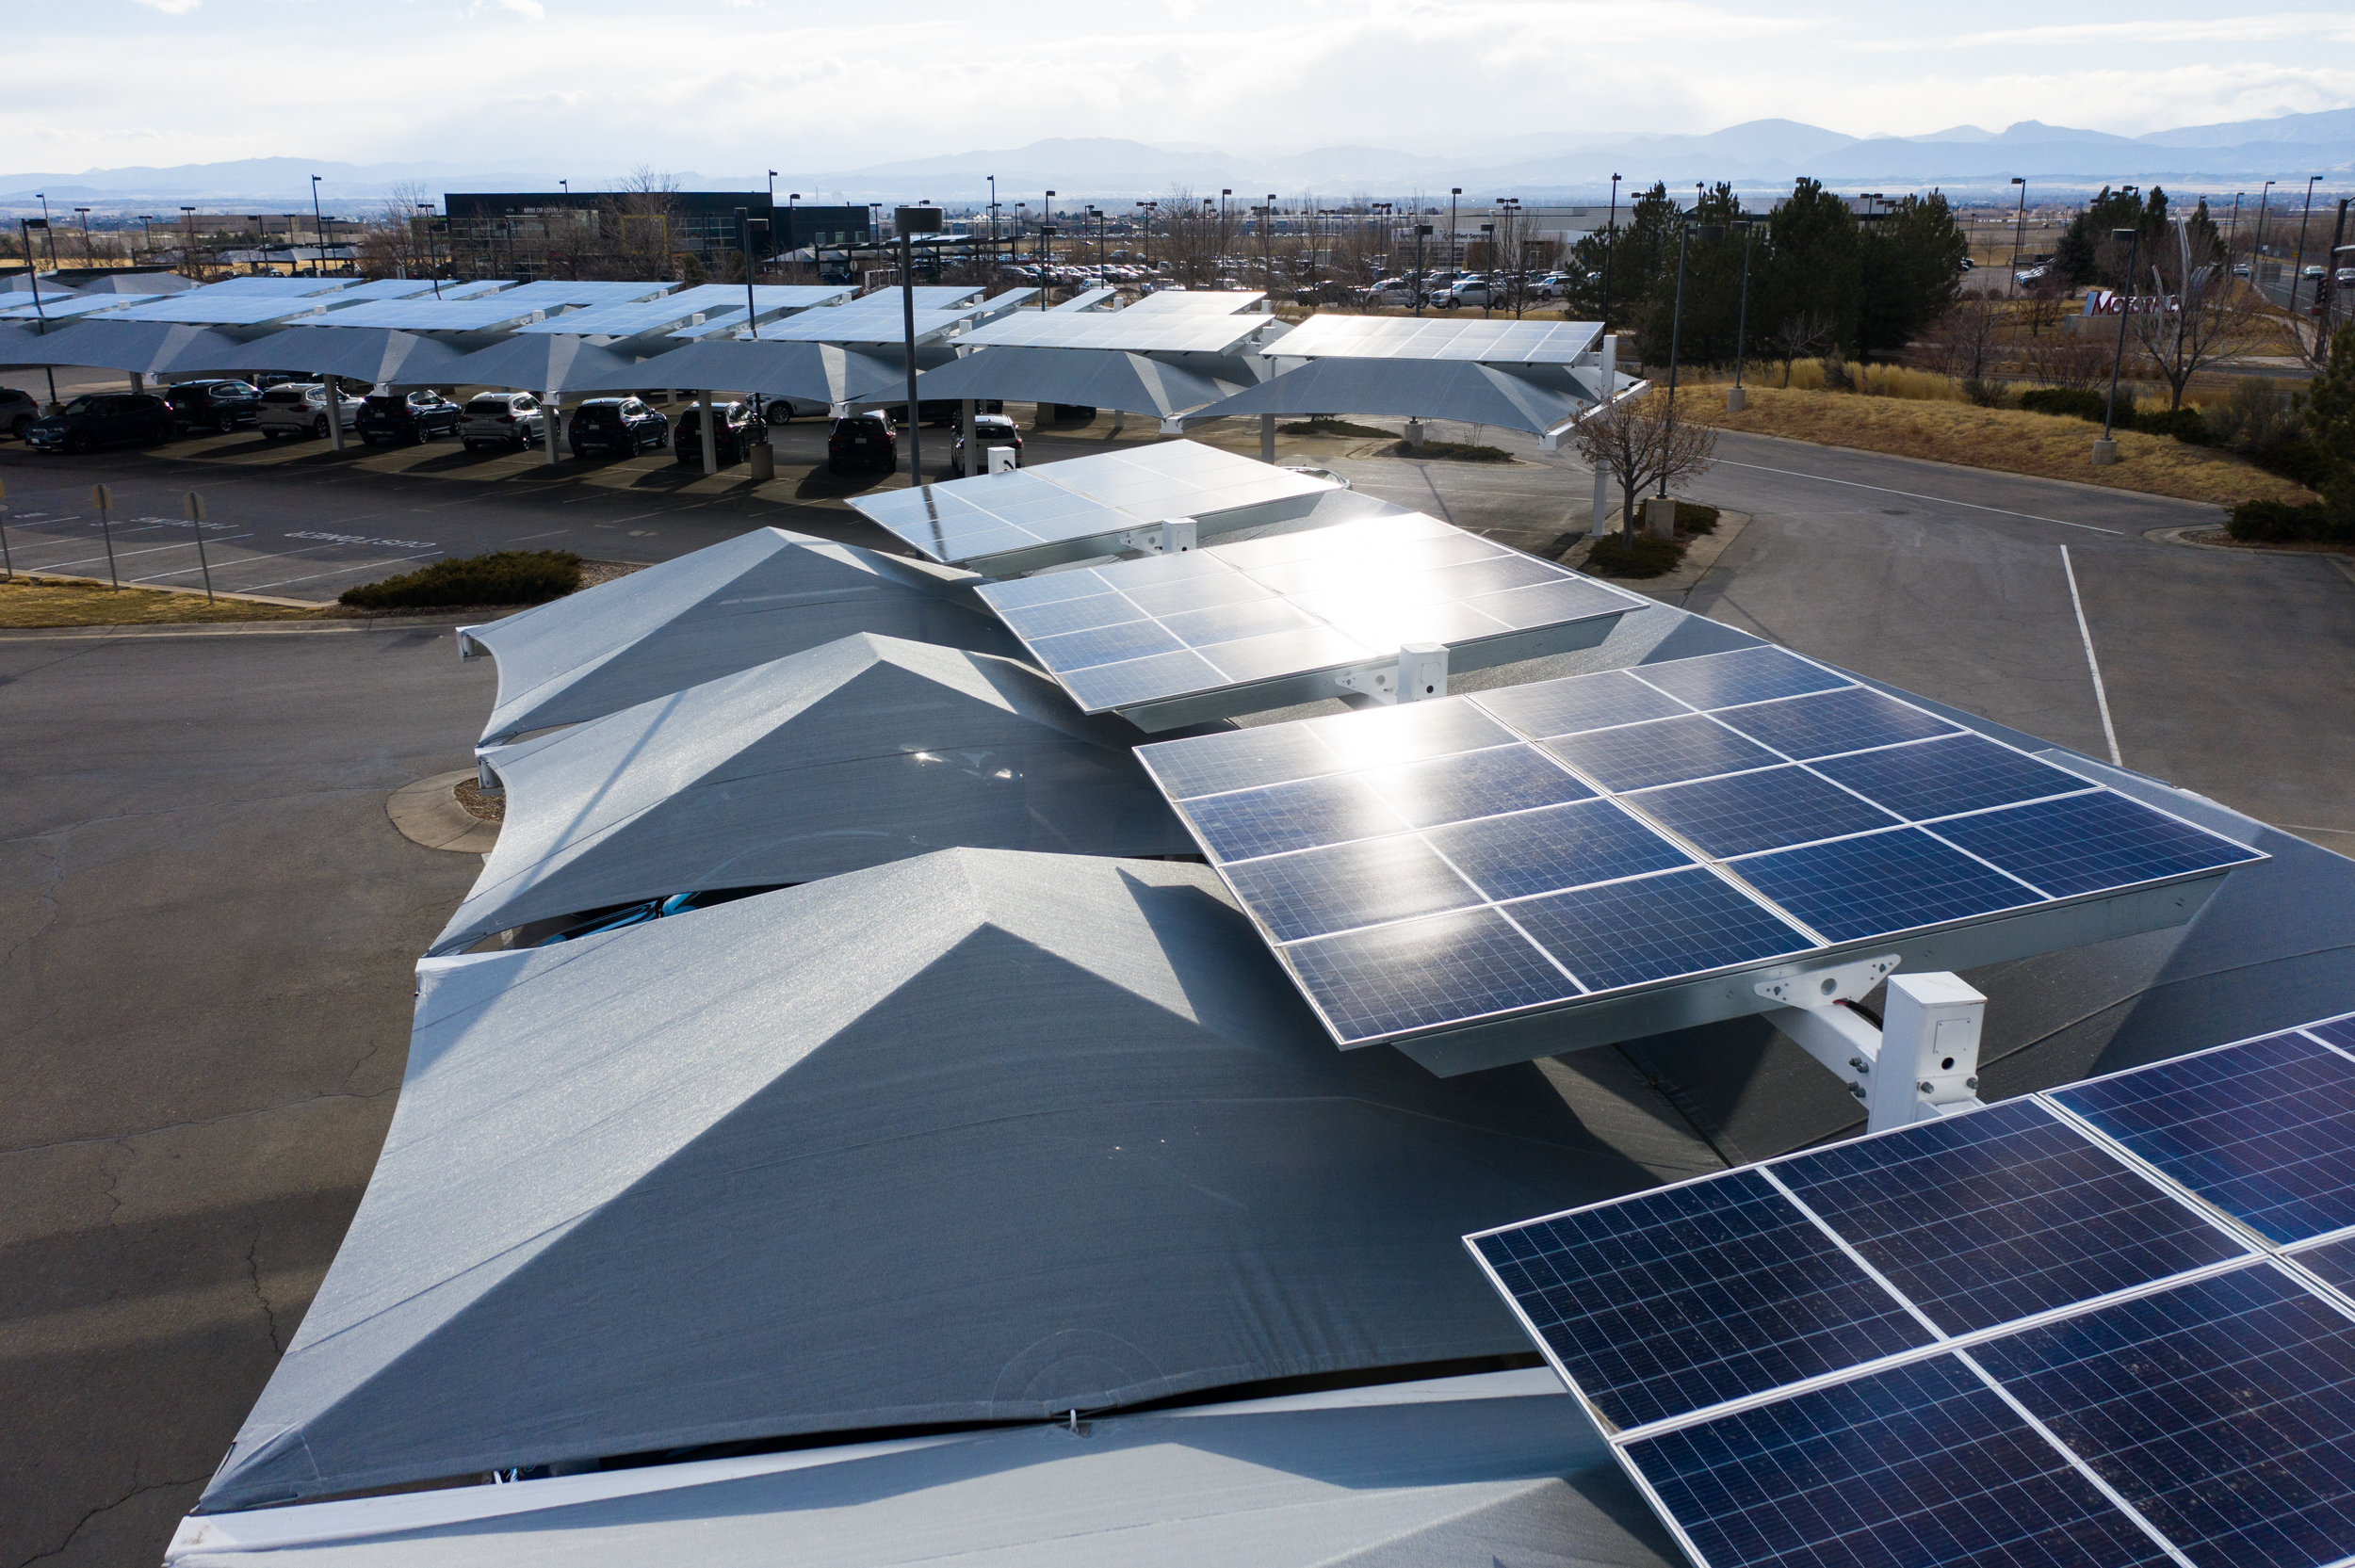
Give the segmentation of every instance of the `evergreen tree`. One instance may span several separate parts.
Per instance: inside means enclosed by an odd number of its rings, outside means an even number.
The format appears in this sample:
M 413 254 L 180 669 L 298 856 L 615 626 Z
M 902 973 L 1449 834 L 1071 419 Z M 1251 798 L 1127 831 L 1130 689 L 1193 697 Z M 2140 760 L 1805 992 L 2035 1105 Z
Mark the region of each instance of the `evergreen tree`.
M 2071 284 L 2124 288 L 2130 248 L 2112 239 L 2113 231 L 2130 229 L 2139 232 L 2138 251 L 2144 258 L 2152 254 L 2168 224 L 2168 199 L 2163 189 L 2154 186 L 2146 196 L 2130 186 L 2115 191 L 2105 186 L 2072 219 L 2055 248 L 2055 264 Z M 2148 276 L 2137 259 L 2136 270 Z
M 1831 344 L 1843 352 L 1853 348 L 1862 310 L 1862 269 L 1857 222 L 1843 199 L 1826 191 L 1820 183 L 1804 177 L 1796 182 L 1792 196 L 1774 211 L 1767 223 L 1764 264 L 1753 263 L 1753 319 L 1773 331 L 1777 325 L 1819 315 L 1827 323 Z
M 1860 349 L 1887 352 L 1901 349 L 1950 309 L 1958 296 L 1968 242 L 1942 195 L 1935 192 L 1926 197 L 1907 196 L 1860 234 L 1863 302 L 1857 344 Z
M 1610 318 L 1615 330 L 1641 329 L 1647 305 L 1662 268 L 1665 254 L 1666 266 L 1673 267 L 1674 227 L 1680 214 L 1662 182 L 1635 198 L 1615 229 L 1593 232 L 1578 240 L 1565 267 L 1583 281 L 1567 302 L 1573 315 L 1600 320 L 1603 286 L 1607 268 L 1611 303 Z
M 2327 365 L 2314 380 L 2305 412 L 2309 433 L 2323 461 L 2323 476 L 2317 487 L 2342 538 L 2355 538 L 2355 322 L 2340 327 L 2331 341 Z
M 1673 228 L 1666 237 L 1659 270 L 1644 306 L 1640 351 L 1646 364 L 1666 364 L 1674 335 L 1681 362 L 1689 364 L 1730 364 L 1739 313 L 1744 232 L 1732 226 L 1742 220 L 1741 205 L 1730 184 L 1700 192 L 1688 218 L 1693 224 L 1713 226 L 1723 231 L 1714 239 L 1693 233 L 1685 244 L 1685 274 L 1681 334 L 1675 331 L 1679 237 Z

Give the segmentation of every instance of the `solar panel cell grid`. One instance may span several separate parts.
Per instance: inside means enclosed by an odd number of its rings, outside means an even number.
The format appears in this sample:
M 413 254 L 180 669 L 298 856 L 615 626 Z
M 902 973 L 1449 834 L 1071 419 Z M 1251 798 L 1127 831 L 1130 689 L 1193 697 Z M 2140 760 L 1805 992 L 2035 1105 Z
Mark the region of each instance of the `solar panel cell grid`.
M 2206 868 L 2244 858 L 2239 846 L 2108 792 L 2093 792 L 1941 822 L 1936 830 L 1940 836 L 2055 896 L 2064 897 Z
M 1336 1035 L 1343 1040 L 1376 1039 L 1401 1031 L 1569 998 L 1579 988 L 1493 909 L 1477 909 L 1305 942 L 1284 950 L 1285 961 Z
M 1281 941 L 1295 941 L 1368 925 L 1480 903 L 1480 894 L 1422 841 L 1413 837 L 1392 837 L 1259 859 L 1236 869 L 1236 886 L 1247 889 L 1254 908 Z
M 1900 1563 L 1921 1568 L 2103 1568 L 2170 1562 L 2164 1551 L 1957 1357 L 1941 1356 L 1627 1446 L 1627 1457 L 1691 1539 L 1708 1568 L 1854 1568 Z
M 2305 1249 L 2295 1254 L 2298 1263 L 2345 1295 L 2355 1301 L 2355 1237 Z
M 1894 818 L 1878 807 L 1797 767 L 1779 767 L 1722 778 L 1646 790 L 1630 798 L 1647 816 L 1673 830 L 1713 857 L 1724 858 L 1769 849 L 1862 832 L 1893 825 Z
M 1508 916 L 1592 993 L 1668 978 L 1808 952 L 1813 941 L 1709 869 L 1697 867 L 1632 881 L 1601 882 L 1508 905 Z
M 2355 1062 L 2304 1034 L 2294 1031 L 2058 1090 L 2050 1096 L 2187 1188 L 2279 1245 L 2319 1237 L 2355 1224 Z
M 1763 853 L 1733 863 L 1738 875 L 1834 943 L 1998 913 L 2043 901 L 2037 889 L 1991 869 L 1915 828 Z
M 1475 318 L 1421 318 L 1351 317 L 1319 315 L 1268 343 L 1260 351 L 1276 358 L 1333 357 L 1467 362 L 1503 364 L 1568 364 L 1592 352 L 1601 328 L 1594 323 L 1484 320 Z
M 2355 1322 L 2268 1265 L 2258 1265 L 2113 1305 L 1990 1343 L 1973 1352 L 1990 1372 L 2202 1568 L 2323 1564 L 2355 1554 Z

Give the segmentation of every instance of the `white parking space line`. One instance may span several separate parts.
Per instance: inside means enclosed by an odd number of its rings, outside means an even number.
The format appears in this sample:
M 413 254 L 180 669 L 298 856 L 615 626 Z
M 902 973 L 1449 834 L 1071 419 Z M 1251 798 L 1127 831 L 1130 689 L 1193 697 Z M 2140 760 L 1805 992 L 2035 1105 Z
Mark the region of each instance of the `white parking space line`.
M 25 569 L 29 571 L 61 571 L 74 565 L 106 562 L 109 558 L 103 552 L 95 556 L 62 561 L 52 561 L 45 565 Z M 116 561 L 132 557 L 181 548 L 194 549 L 193 542 L 187 543 L 178 543 L 142 547 L 137 550 L 118 550 L 113 554 Z
M 268 588 L 291 585 L 396 563 L 402 560 L 423 558 L 443 553 L 439 549 L 414 556 L 392 558 L 386 559 L 358 563 L 322 574 L 246 587 L 238 591 L 258 592 Z
M 2074 573 L 2069 548 L 2063 544 L 2060 549 L 2072 604 L 2091 677 L 2112 765 L 2122 767 L 2122 761 L 2103 683 Z
M 2124 531 L 2068 520 L 2056 519 L 1955 500 L 1947 497 L 1901 491 L 1875 485 L 1717 458 L 1716 464 L 1809 479 L 1823 483 L 1862 489 L 1887 494 L 1933 502 L 1939 504 L 2105 533 L 2117 537 L 2124 537 Z

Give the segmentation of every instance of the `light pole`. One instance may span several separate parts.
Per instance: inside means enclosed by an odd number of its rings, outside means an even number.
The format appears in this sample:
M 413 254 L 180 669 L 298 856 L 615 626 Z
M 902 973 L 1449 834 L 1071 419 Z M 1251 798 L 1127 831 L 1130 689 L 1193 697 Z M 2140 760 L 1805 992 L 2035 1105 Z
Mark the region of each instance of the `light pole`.
M 2024 204 L 2026 183 L 2024 177 L 2011 177 L 2011 184 L 2020 186 L 2020 193 L 2015 233 L 2015 244 L 2006 293 L 2007 298 L 2015 296 L 2024 236 Z
M 186 236 L 183 264 L 185 267 L 193 267 L 196 246 L 195 231 L 193 221 L 195 206 L 184 205 L 180 209 L 183 214 Z
M 1616 171 L 1611 177 L 1611 201 L 1606 231 L 1606 247 L 1603 270 L 1601 306 L 1601 324 L 1604 335 L 1608 337 L 1611 301 L 1612 264 L 1616 251 L 1616 204 L 1617 188 L 1623 177 Z
M 2267 179 L 2261 188 L 2261 201 L 2254 239 L 2252 246 L 2251 284 L 2262 295 L 2263 245 L 2270 186 L 2277 182 Z
M 1052 188 L 1045 191 L 1041 226 L 1039 308 L 1043 311 L 1048 309 L 1048 296 L 1051 285 L 1049 275 L 1051 264 L 1051 237 L 1054 232 L 1053 222 L 1054 213 L 1052 202 L 1057 194 Z
M 1484 319 L 1489 316 L 1494 285 L 1497 243 L 1497 224 L 1493 221 L 1480 225 L 1488 264 L 1485 287 L 1483 312 Z
M 1746 403 L 1743 381 L 1746 324 L 1746 305 L 1753 241 L 1758 225 L 1754 220 L 1745 219 L 1740 222 L 1745 234 L 1743 271 L 1737 324 L 1736 379 L 1728 399 L 1729 412 L 1741 412 Z
M 1431 233 L 1431 224 L 1418 222 L 1414 225 L 1416 245 L 1416 259 L 1414 293 L 1415 299 L 1414 313 L 1419 317 L 1422 315 L 1425 271 L 1424 265 L 1424 240 Z
M 94 251 L 89 226 L 89 215 L 91 209 L 86 206 L 81 206 L 74 209 L 80 218 L 81 227 L 85 241 L 86 262 L 94 267 Z
M 143 235 L 142 252 L 152 265 L 154 250 L 152 233 L 152 222 L 154 215 L 138 215 L 138 220 L 142 222 Z
M 2303 260 L 2313 188 L 2322 176 L 2317 174 L 2310 177 L 2307 185 L 2296 254 L 2293 263 L 2287 309 L 2291 315 L 2295 315 L 2297 295 L 2302 280 Z
M 1686 261 L 1689 239 L 1697 230 L 1706 242 L 1723 237 L 1723 227 L 1715 225 L 1697 225 L 1689 222 L 1680 225 L 1679 263 L 1672 321 L 1671 352 L 1665 420 L 1666 435 L 1672 440 L 1681 346 L 1681 301 L 1686 273 Z M 1667 493 L 1668 467 L 1664 460 L 1659 477 L 1658 496 L 1665 498 Z M 1664 441 L 1664 459 L 1667 442 Z
M 747 323 L 753 339 L 757 341 L 756 308 L 754 281 L 754 260 L 753 233 L 754 226 L 768 227 L 768 220 L 752 217 L 746 208 L 739 207 L 736 211 L 739 221 L 747 299 Z
M 906 401 L 910 454 L 911 486 L 923 484 L 920 453 L 920 407 L 918 398 L 913 291 L 913 263 L 912 235 L 917 231 L 938 234 L 942 224 L 940 209 L 928 207 L 903 207 L 896 209 L 895 220 L 901 246 L 904 335 Z
M 38 269 L 33 261 L 33 250 L 30 243 L 30 232 L 36 226 L 47 231 L 47 218 L 37 220 L 19 219 L 27 260 L 27 276 L 31 290 L 32 302 L 36 310 L 39 333 L 45 334 L 47 326 L 45 313 L 39 295 Z M 43 412 L 55 412 L 58 405 L 53 367 L 44 367 L 47 375 L 50 396 L 49 406 Z
M 425 234 L 429 271 L 432 281 L 435 299 L 440 299 L 439 263 L 433 241 L 432 220 L 434 212 L 430 202 L 417 203 L 417 210 L 424 215 L 423 223 Z
M 1507 269 L 1516 304 L 1516 320 L 1521 317 L 1521 285 L 1519 272 L 1525 243 L 1520 237 L 1519 218 L 1521 202 L 1519 198 L 1498 198 L 1496 204 L 1499 210 L 1506 215 L 1502 232 L 1507 235 L 1513 253 L 1511 266 Z M 1494 276 L 1497 265 L 1496 246 L 1492 242 L 1490 259 L 1491 276 L 1488 295 L 1492 298 L 1495 290 Z M 1484 316 L 1487 308 L 1484 305 Z
M 2238 217 L 2244 193 L 2236 191 L 2228 234 L 2225 262 L 2228 268 L 2228 282 L 2231 268 L 2233 265 L 2232 259 L 2236 244 Z
M 1145 238 L 1143 260 L 1148 273 L 1152 267 L 1152 259 L 1150 255 L 1150 240 L 1153 223 L 1158 215 L 1158 201 L 1139 201 L 1134 204 L 1146 215 L 1142 220 Z
M 314 175 L 310 177 L 315 209 L 315 233 L 317 238 L 317 276 L 324 277 L 326 241 L 319 198 L 320 176 Z
M 54 229 L 51 224 L 49 211 L 46 205 L 45 193 L 37 193 L 37 197 L 41 202 L 42 218 L 41 226 L 47 236 L 53 273 L 58 269 L 55 245 Z M 27 256 L 28 269 L 33 266 L 33 257 L 28 244 Z
M 2112 242 L 2123 240 L 2129 244 L 2129 258 L 2126 269 L 2127 290 L 2120 296 L 2120 321 L 2114 358 L 2113 373 L 2105 412 L 2103 435 L 2095 449 L 2093 461 L 2097 466 L 2115 462 L 2115 447 L 2112 434 L 2116 401 L 2132 299 L 2133 280 L 2138 262 L 2139 225 L 2132 229 L 2113 229 Z
M 2325 259 L 2324 275 L 2317 287 L 2317 309 L 2322 342 L 2328 342 L 2331 323 L 2338 296 L 2336 274 L 2341 255 L 2349 248 L 2343 246 L 2349 199 L 2342 198 L 2338 204 L 2330 254 Z
M 1463 187 L 1451 187 L 1450 216 L 1451 219 L 1451 242 L 1449 265 L 1452 278 L 1462 270 L 1463 259 L 1459 247 L 1458 235 L 1460 232 L 1457 217 L 1457 208 Z

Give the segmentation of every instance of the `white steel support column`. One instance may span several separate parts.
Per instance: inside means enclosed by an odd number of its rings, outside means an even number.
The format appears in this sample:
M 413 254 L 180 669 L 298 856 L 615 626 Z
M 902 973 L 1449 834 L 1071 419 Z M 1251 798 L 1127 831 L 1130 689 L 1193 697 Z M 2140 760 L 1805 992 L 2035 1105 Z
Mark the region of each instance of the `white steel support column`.
M 699 421 L 703 472 L 706 477 L 716 475 L 718 468 L 716 435 L 713 423 L 714 416 L 710 390 L 703 389 L 697 392 L 697 405 L 700 411 Z
M 550 390 L 543 399 L 544 427 L 547 463 L 552 466 L 560 461 L 559 449 L 563 431 L 563 417 L 560 392 Z
M 959 427 L 963 456 L 960 461 L 961 475 L 972 475 L 983 471 L 981 464 L 975 461 L 980 449 L 975 433 L 977 399 L 967 398 L 960 401 Z
M 340 404 L 342 396 L 339 377 L 328 376 L 324 380 L 326 412 L 332 450 L 339 453 L 344 450 L 343 419 Z

